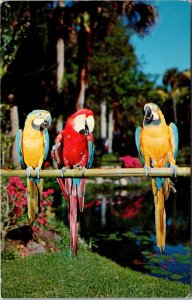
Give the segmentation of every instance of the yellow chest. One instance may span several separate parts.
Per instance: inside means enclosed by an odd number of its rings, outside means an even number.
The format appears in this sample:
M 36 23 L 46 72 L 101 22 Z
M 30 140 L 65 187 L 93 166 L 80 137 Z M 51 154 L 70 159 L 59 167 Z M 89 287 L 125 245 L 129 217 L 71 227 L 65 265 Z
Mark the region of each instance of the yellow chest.
M 164 166 L 168 152 L 171 151 L 171 147 L 169 135 L 169 129 L 167 125 L 163 126 L 162 126 L 143 128 L 142 135 L 142 142 L 141 140 L 142 147 L 142 151 L 145 155 L 149 155 L 152 161 L 155 165 L 159 167 Z
M 37 167 L 39 162 L 42 158 L 44 155 L 44 141 L 43 132 L 36 130 L 32 129 L 25 129 L 23 130 L 22 143 L 22 147 L 25 164 L 28 166 L 33 166 L 31 167 L 36 168 Z

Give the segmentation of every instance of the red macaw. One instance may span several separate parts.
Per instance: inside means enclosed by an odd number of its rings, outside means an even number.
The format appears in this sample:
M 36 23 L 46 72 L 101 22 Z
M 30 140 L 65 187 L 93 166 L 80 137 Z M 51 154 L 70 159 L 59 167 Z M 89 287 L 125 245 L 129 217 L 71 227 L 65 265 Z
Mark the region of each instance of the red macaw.
M 19 162 L 23 168 L 27 168 L 27 195 L 28 215 L 30 223 L 34 222 L 35 215 L 39 210 L 39 206 L 40 196 L 42 192 L 43 186 L 42 179 L 39 179 L 40 175 L 40 170 L 44 161 L 46 160 L 48 154 L 49 148 L 49 137 L 47 128 L 50 127 L 52 121 L 51 116 L 49 112 L 45 110 L 34 110 L 26 117 L 25 125 L 23 131 L 20 128 L 17 132 L 16 137 L 16 149 L 18 156 Z M 30 178 L 31 170 L 35 169 L 36 175 L 37 178 Z
M 162 113 L 159 107 L 155 104 L 151 103 L 147 103 L 144 107 L 145 114 L 143 124 L 143 128 L 137 127 L 135 134 L 135 138 L 137 149 L 141 157 L 145 164 L 144 169 L 147 176 L 151 167 L 159 168 L 164 167 L 169 167 L 173 169 L 174 176 L 178 175 L 177 174 L 176 158 L 178 150 L 178 131 L 176 126 L 173 122 L 168 126 Z M 164 201 L 168 199 L 169 194 L 170 190 L 176 192 L 173 184 L 169 178 L 157 177 L 154 179 L 152 179 L 152 188 L 154 197 L 155 209 L 156 235 L 157 241 L 157 245 L 159 248 L 161 253 L 163 252 L 165 247 L 166 229 L 166 214 L 165 212 Z
M 86 109 L 81 109 L 68 118 L 66 125 L 63 131 L 56 137 L 54 146 L 51 153 L 53 160 L 53 164 L 55 168 L 62 168 L 62 177 L 67 168 L 80 168 L 83 173 L 85 168 L 91 168 L 93 159 L 94 151 L 94 147 L 93 142 L 94 140 L 92 132 L 94 128 L 94 122 L 93 111 Z M 58 182 L 67 201 L 69 201 L 69 215 L 70 231 L 71 247 L 76 257 L 77 252 L 78 244 L 77 246 L 78 233 L 79 217 L 79 213 L 83 211 L 84 205 L 84 198 L 86 179 L 84 178 L 57 178 Z

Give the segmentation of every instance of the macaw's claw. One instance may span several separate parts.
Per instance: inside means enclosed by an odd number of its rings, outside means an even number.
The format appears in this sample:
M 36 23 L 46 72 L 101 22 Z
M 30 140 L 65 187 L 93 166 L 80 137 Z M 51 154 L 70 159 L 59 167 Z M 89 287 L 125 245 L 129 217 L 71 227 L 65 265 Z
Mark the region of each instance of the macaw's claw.
M 58 169 L 58 164 L 54 159 L 53 161 L 53 165 L 54 169 Z
M 36 166 L 35 171 L 36 176 L 39 180 L 40 176 L 40 168 L 38 167 L 37 168 Z
M 170 165 L 171 170 L 172 169 L 174 177 L 177 177 L 177 167 L 178 169 L 177 165 L 171 164 Z
M 61 176 L 64 177 L 65 172 L 70 168 L 67 167 L 63 167 L 61 170 Z
M 147 166 L 144 166 L 145 177 L 146 176 L 148 176 L 149 172 L 151 169 L 151 167 L 146 165 Z
M 78 166 L 74 168 L 77 169 L 81 171 L 81 176 L 83 176 L 86 168 L 83 166 L 84 167 L 80 166 Z
M 33 169 L 33 167 L 29 166 L 28 168 L 27 166 L 26 173 L 27 177 L 29 178 L 31 176 L 31 172 Z

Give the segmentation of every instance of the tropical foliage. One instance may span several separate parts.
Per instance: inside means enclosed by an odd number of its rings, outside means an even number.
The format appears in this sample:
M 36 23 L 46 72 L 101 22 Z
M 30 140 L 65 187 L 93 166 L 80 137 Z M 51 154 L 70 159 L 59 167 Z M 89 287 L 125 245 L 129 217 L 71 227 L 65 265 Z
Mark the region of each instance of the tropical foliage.
M 111 146 L 107 150 L 125 155 L 129 153 L 133 156 L 137 155 L 134 143 L 134 132 L 137 125 L 142 123 L 142 113 L 143 105 L 148 101 L 158 103 L 165 112 L 168 122 L 173 121 L 178 122 L 181 132 L 185 132 L 181 139 L 181 147 L 187 145 L 189 140 L 189 134 L 185 127 L 183 115 L 189 110 L 189 88 L 190 72 L 167 72 L 164 77 L 164 86 L 156 88 L 155 78 L 150 78 L 142 72 L 142 68 L 135 54 L 134 48 L 131 43 L 131 36 L 135 33 L 143 36 L 149 33 L 158 20 L 158 12 L 154 5 L 138 1 L 111 1 L 107 2 L 97 1 L 92 2 L 84 1 L 72 1 L 64 3 L 62 1 L 34 2 L 16 1 L 18 2 L 3 2 L 1 6 L 2 10 L 2 24 L 1 29 L 2 43 L 1 50 L 2 98 L 3 102 L 11 106 L 18 105 L 20 126 L 22 126 L 28 112 L 35 108 L 42 107 L 51 111 L 54 121 L 51 134 L 53 140 L 60 119 L 61 128 L 67 117 L 77 108 L 84 106 L 90 107 L 96 112 L 96 126 L 95 130 L 96 142 L 96 149 L 104 149 L 101 139 L 102 116 L 100 115 L 102 102 L 106 105 L 106 122 L 112 122 L 112 124 L 106 124 L 105 144 L 111 129 L 113 141 L 109 141 Z M 187 123 L 190 115 L 187 113 Z

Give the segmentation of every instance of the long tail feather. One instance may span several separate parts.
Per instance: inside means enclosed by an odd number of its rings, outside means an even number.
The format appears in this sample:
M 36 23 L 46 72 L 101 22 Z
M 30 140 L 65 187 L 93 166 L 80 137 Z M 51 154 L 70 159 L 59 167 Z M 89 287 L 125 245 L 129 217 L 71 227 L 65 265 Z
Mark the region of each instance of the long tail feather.
M 80 212 L 82 212 L 84 208 L 84 198 L 86 183 L 86 179 L 81 179 L 79 185 L 77 186 L 77 190 L 78 200 L 79 208 Z
M 61 178 L 57 178 L 57 180 L 63 193 L 66 200 L 69 201 L 69 195 L 65 185 L 65 181 L 66 179 Z
M 72 179 L 70 178 L 65 178 L 65 185 L 66 191 L 68 195 L 71 195 L 72 183 Z
M 37 185 L 39 192 L 39 194 L 40 198 L 41 198 L 43 190 L 43 178 L 41 178 L 40 180 L 39 178 L 39 183 Z
M 73 251 L 75 256 L 77 255 L 78 245 L 78 225 L 79 227 L 78 214 L 77 197 L 77 191 L 75 186 L 72 186 L 71 194 L 70 199 L 69 217 L 70 227 L 70 235 L 71 247 Z
M 166 231 L 166 216 L 164 204 L 165 199 L 164 196 L 163 186 L 159 189 L 157 189 L 154 178 L 152 181 L 152 186 L 154 198 L 155 208 L 155 217 L 156 233 L 157 245 L 159 248 L 161 253 L 163 252 L 165 247 Z
M 27 202 L 28 212 L 29 222 L 32 223 L 34 221 L 36 213 L 38 213 L 40 205 L 39 204 L 40 199 L 40 195 L 38 187 L 35 181 L 33 180 L 27 179 Z

